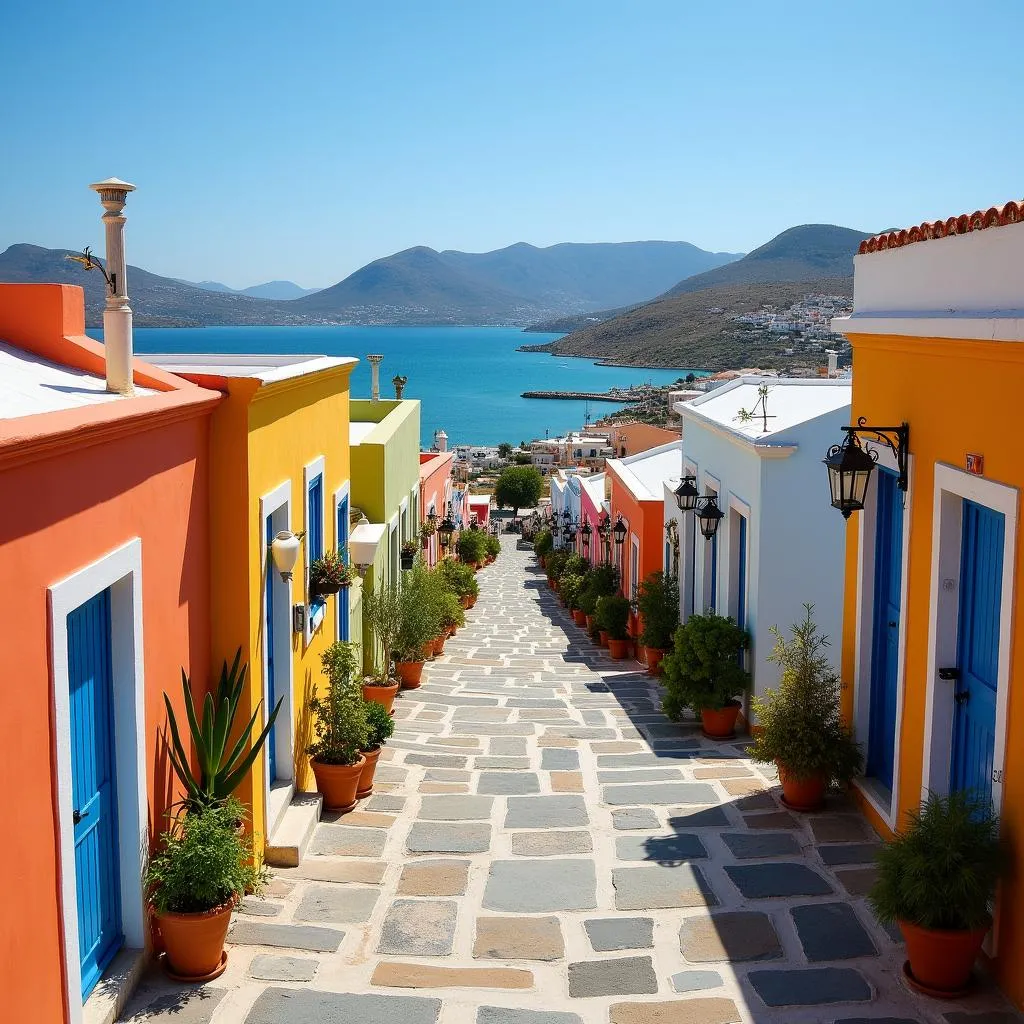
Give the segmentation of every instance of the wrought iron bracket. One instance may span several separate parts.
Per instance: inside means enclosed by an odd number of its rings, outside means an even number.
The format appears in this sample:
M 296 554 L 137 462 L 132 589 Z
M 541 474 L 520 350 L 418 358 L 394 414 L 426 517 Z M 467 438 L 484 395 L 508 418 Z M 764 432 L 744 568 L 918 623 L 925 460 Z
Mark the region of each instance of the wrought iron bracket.
M 892 451 L 896 459 L 898 471 L 898 487 L 906 493 L 908 486 L 909 423 L 904 422 L 898 426 L 869 426 L 865 417 L 859 417 L 855 425 L 842 427 L 843 431 L 877 463 L 878 454 L 876 450 L 864 446 L 862 440 L 875 444 L 885 445 Z

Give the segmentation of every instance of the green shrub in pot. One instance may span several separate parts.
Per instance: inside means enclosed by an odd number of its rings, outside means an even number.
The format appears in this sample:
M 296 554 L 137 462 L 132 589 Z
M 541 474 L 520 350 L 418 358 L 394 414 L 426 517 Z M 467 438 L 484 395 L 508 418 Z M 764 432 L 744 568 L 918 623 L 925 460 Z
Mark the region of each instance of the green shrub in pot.
M 677 578 L 658 570 L 648 575 L 640 584 L 637 596 L 638 611 L 641 617 L 642 629 L 639 640 L 643 646 L 659 650 L 667 650 L 670 646 L 676 629 L 679 625 L 679 591 Z
M 604 595 L 598 599 L 595 612 L 598 628 L 606 632 L 610 639 L 623 640 L 627 639 L 627 628 L 630 611 L 630 603 L 626 598 L 618 595 Z

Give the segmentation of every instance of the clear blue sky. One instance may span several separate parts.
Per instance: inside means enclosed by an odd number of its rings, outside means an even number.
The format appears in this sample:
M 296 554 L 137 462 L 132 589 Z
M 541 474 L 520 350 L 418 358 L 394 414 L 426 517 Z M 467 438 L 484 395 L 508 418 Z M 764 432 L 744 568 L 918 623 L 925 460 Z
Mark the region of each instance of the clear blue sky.
M 330 285 L 372 259 L 414 245 L 481 251 L 523 240 L 535 243 L 680 238 L 712 250 L 747 251 L 793 224 L 821 221 L 868 230 L 905 225 L 1024 196 L 1024 148 L 1019 0 L 1001 2 L 762 0 L 370 0 L 213 0 L 123 4 L 50 0 L 4 4 L 0 20 L 0 65 L 6 86 L 0 121 L 0 249 L 20 240 L 53 247 L 102 246 L 98 201 L 85 185 L 112 174 L 139 185 L 129 208 L 129 261 L 162 274 L 245 285 L 285 277 L 309 287 Z

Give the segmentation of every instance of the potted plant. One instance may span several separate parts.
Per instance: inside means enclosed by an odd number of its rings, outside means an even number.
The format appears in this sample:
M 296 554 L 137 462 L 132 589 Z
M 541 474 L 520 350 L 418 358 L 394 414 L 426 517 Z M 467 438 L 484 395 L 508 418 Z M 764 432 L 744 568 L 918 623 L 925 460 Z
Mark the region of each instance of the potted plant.
M 779 687 L 752 701 L 761 729 L 748 755 L 760 762 L 775 762 L 783 788 L 783 802 L 794 810 L 812 810 L 821 806 L 826 789 L 833 785 L 845 785 L 862 769 L 862 756 L 850 730 L 842 723 L 840 713 L 840 679 L 823 652 L 829 645 L 828 637 L 819 635 L 812 617 L 813 606 L 806 605 L 805 619 L 791 627 L 792 638 L 786 641 L 776 627 L 771 628 L 777 641 L 769 659 L 782 667 Z
M 497 536 L 488 534 L 485 539 L 485 548 L 487 561 L 493 563 L 496 559 L 501 550 L 501 543 Z
M 584 582 L 584 576 L 573 573 L 563 573 L 559 583 L 559 595 L 572 615 L 574 622 L 578 625 L 585 625 L 585 616 L 576 606 L 579 594 Z
M 374 654 L 373 662 L 376 670 L 371 681 L 363 683 L 364 699 L 381 701 L 390 710 L 401 684 L 401 674 L 396 663 L 397 680 L 392 674 L 392 666 L 402 620 L 403 609 L 400 587 L 394 583 L 385 587 L 377 587 L 364 593 L 363 604 L 364 621 L 376 643 L 370 649 Z M 379 662 L 376 655 L 381 654 Z
M 445 559 L 439 564 L 438 569 L 447 585 L 459 598 L 464 609 L 469 609 L 473 604 L 479 591 L 479 587 L 469 566 L 451 559 Z
M 533 543 L 535 554 L 539 561 L 541 568 L 544 569 L 547 557 L 550 555 L 553 549 L 553 537 L 551 531 L 547 529 L 538 530 Z
M 693 615 L 676 630 L 673 650 L 665 656 L 662 665 L 665 689 L 662 705 L 666 715 L 673 721 L 680 721 L 684 708 L 690 708 L 700 716 L 705 736 L 714 739 L 731 739 L 735 734 L 735 724 L 741 706 L 738 698 L 750 688 L 751 676 L 742 664 L 742 654 L 749 644 L 749 634 L 730 618 L 710 612 L 703 615 Z
M 284 700 L 279 699 L 265 726 L 253 742 L 248 744 L 263 702 L 258 704 L 247 724 L 240 731 L 235 729 L 235 718 L 241 699 L 247 668 L 241 661 L 242 650 L 239 646 L 230 669 L 225 658 L 215 696 L 207 692 L 204 699 L 202 716 L 197 716 L 193 701 L 190 680 L 183 667 L 181 671 L 183 696 L 191 741 L 200 769 L 198 777 L 192 772 L 189 757 L 182 743 L 173 708 L 168 697 L 164 695 L 171 741 L 168 751 L 172 768 L 185 789 L 187 807 L 193 810 L 221 804 L 228 799 L 251 769 L 273 727 Z M 232 740 L 230 747 L 225 741 L 229 736 Z
M 910 812 L 908 826 L 881 850 L 877 860 L 878 876 L 868 898 L 872 909 L 882 924 L 897 923 L 905 939 L 909 961 L 903 970 L 912 984 L 927 994 L 946 999 L 962 994 L 968 987 L 971 971 L 991 922 L 990 907 L 1005 860 L 999 839 L 999 823 L 989 803 L 970 793 L 955 792 L 944 798 L 931 792 L 921 809 Z
M 599 598 L 596 608 L 596 615 L 599 628 L 607 634 L 608 647 L 611 657 L 616 660 L 622 660 L 627 656 L 628 648 L 627 626 L 630 608 L 629 601 L 624 597 L 617 595 L 606 595 Z
M 371 796 L 375 771 L 383 744 L 392 736 L 395 727 L 393 717 L 379 702 L 368 701 L 365 708 L 368 727 L 368 739 L 361 752 L 364 758 L 364 764 L 360 776 L 356 796 L 358 800 Z
M 660 663 L 672 642 L 673 635 L 679 624 L 679 590 L 676 578 L 661 571 L 656 571 L 647 576 L 640 584 L 637 595 L 637 606 L 642 626 L 638 639 L 644 650 L 644 655 L 649 674 L 657 676 Z
M 422 548 L 425 550 L 429 547 L 430 538 L 436 533 L 436 525 L 428 519 L 420 525 L 419 531 L 419 535 Z
M 486 534 L 479 530 L 468 529 L 461 532 L 456 547 L 456 551 L 460 560 L 467 565 L 478 566 L 483 563 L 486 553 Z
M 232 910 L 244 893 L 261 894 L 267 874 L 254 866 L 250 841 L 235 827 L 244 810 L 236 800 L 193 807 L 176 816 L 150 858 L 145 877 L 146 892 L 164 943 L 163 965 L 174 980 L 195 983 L 211 980 L 222 974 L 228 961 L 224 947 Z
M 315 740 L 307 748 L 318 789 L 323 795 L 325 807 L 345 813 L 356 807 L 356 794 L 365 760 L 361 752 L 368 744 L 369 730 L 366 707 L 368 702 L 363 699 L 356 677 L 356 662 L 351 643 L 335 642 L 322 656 L 322 670 L 328 679 L 326 694 L 322 697 L 315 686 L 306 703 L 314 724 Z
M 465 613 L 457 594 L 447 588 L 442 596 L 441 607 L 441 624 L 444 640 L 453 635 L 465 622 Z
M 402 544 L 400 556 L 402 570 L 408 571 L 412 569 L 414 564 L 418 548 L 416 543 L 412 541 L 407 541 Z
M 354 573 L 345 563 L 343 553 L 327 551 L 323 556 L 312 561 L 309 568 L 309 596 L 311 601 L 318 598 L 336 594 L 342 589 L 350 586 Z

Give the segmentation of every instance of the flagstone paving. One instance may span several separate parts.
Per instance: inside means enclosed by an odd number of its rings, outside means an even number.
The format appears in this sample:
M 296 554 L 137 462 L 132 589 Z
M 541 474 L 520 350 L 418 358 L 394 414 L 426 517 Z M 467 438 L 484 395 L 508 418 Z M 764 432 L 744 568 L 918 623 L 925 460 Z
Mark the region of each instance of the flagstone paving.
M 231 927 L 228 970 L 207 987 L 180 986 L 151 969 L 120 1019 L 133 1024 L 785 1024 L 797 1022 L 832 1024 L 1005 1024 L 1020 1019 L 989 984 L 953 1007 L 910 992 L 902 980 L 903 947 L 871 915 L 865 897 L 874 875 L 875 835 L 851 806 L 837 799 L 820 815 L 793 814 L 781 807 L 774 772 L 745 758 L 745 744 L 708 742 L 693 723 L 676 725 L 661 716 L 658 684 L 633 661 L 613 662 L 576 627 L 549 591 L 530 554 L 508 540 L 497 562 L 480 573 L 481 599 L 443 655 L 425 667 L 423 686 L 396 701 L 396 734 L 381 757 L 374 794 L 348 816 L 325 815 L 299 867 L 278 870 L 267 901 L 245 899 Z

